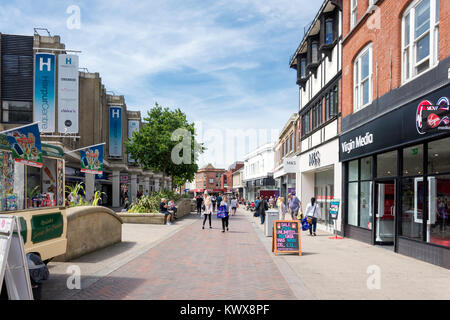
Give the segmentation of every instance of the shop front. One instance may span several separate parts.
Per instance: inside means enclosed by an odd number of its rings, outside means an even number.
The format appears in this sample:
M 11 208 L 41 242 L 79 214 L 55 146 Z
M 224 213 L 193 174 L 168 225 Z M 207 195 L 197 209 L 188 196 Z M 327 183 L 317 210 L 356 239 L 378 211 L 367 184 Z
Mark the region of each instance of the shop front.
M 340 222 L 342 218 L 340 207 L 336 221 L 330 217 L 330 206 L 332 201 L 340 201 L 341 197 L 341 181 L 342 171 L 338 156 L 339 141 L 337 138 L 329 142 L 316 148 L 307 151 L 299 155 L 300 169 L 297 190 L 299 190 L 298 197 L 301 200 L 303 212 L 305 212 L 307 206 L 310 202 L 313 196 L 319 205 L 321 216 L 318 222 L 319 229 L 331 232 L 335 230 L 341 231 Z
M 259 179 L 248 180 L 250 181 L 245 181 L 245 201 L 255 201 L 257 197 L 271 197 L 269 196 L 275 197 L 279 197 L 279 190 L 276 189 L 275 179 L 271 176 L 267 176 Z
M 343 163 L 344 173 L 344 235 L 375 245 L 390 246 L 394 251 L 445 267 L 450 269 L 450 116 L 448 94 L 450 86 L 441 89 L 381 116 L 362 126 L 340 136 L 340 158 Z
M 297 158 L 284 158 L 283 161 L 283 165 L 274 172 L 274 176 L 276 184 L 276 188 L 279 192 L 279 196 L 283 197 L 286 199 L 289 193 L 293 193 L 296 192 L 296 180 L 298 168 L 297 163 Z

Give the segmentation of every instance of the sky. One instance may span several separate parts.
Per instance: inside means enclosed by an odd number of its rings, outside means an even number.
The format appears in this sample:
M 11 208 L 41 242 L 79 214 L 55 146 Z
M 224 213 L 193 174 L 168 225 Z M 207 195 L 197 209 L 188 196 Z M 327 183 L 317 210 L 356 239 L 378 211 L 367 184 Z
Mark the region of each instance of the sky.
M 217 167 L 227 168 L 235 161 L 242 160 L 246 154 L 264 143 L 277 140 L 279 132 L 292 114 L 298 111 L 298 89 L 295 70 L 289 68 L 289 62 L 303 37 L 305 28 L 314 18 L 323 0 L 182 0 L 158 0 L 144 1 L 102 0 L 94 1 L 74 0 L 70 1 L 0 0 L 0 33 L 32 35 L 35 27 L 47 28 L 52 35 L 59 35 L 67 49 L 80 50 L 80 67 L 86 68 L 91 72 L 99 72 L 106 89 L 118 95 L 124 95 L 128 110 L 140 110 L 143 116 L 157 102 L 164 107 L 179 108 L 185 112 L 189 121 L 196 124 L 197 140 L 204 143 L 207 150 L 199 159 L 200 167 L 210 163 Z

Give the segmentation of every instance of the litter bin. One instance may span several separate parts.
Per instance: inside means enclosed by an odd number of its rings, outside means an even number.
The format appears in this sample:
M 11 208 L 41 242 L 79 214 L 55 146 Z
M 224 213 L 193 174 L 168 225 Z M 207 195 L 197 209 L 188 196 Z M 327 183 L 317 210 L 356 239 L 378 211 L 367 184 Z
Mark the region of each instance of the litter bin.
M 266 211 L 265 224 L 265 236 L 270 237 L 272 236 L 273 228 L 273 222 L 278 219 L 279 216 L 278 211 L 277 209 L 268 209 L 270 210 Z

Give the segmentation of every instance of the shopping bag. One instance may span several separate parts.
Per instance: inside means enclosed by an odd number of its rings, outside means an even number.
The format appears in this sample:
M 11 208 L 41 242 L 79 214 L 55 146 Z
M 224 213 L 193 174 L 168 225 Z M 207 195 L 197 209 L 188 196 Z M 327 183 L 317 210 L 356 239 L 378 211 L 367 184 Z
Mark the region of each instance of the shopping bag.
M 308 223 L 306 218 L 305 217 L 302 221 L 302 230 L 305 231 L 309 229 L 310 227 L 309 223 Z
M 223 206 L 219 206 L 217 213 L 217 218 L 224 218 L 228 216 L 228 212 L 226 210 L 226 206 L 222 205 Z

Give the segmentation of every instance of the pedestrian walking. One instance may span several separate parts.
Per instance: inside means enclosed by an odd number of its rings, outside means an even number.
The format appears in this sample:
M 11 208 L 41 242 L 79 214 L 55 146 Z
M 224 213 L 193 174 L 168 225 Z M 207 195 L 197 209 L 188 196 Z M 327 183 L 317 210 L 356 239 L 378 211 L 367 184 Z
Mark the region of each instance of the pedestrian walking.
M 218 209 L 218 215 L 220 214 L 222 221 L 222 232 L 224 233 L 226 228 L 226 231 L 229 231 L 229 207 L 228 200 L 226 195 L 224 195 Z
M 209 219 L 209 225 L 210 229 L 212 229 L 211 220 L 211 216 L 213 212 L 213 206 L 211 197 L 206 193 L 205 194 L 205 198 L 204 203 L 205 209 L 203 212 L 204 217 L 202 229 L 206 228 L 205 227 L 206 220 Z
M 265 213 L 268 209 L 268 204 L 266 200 L 262 197 L 259 197 L 258 203 L 256 209 L 259 215 L 261 220 L 261 224 L 264 224 L 265 220 Z
M 289 193 L 289 208 L 292 219 L 292 220 L 296 220 L 297 218 L 298 213 L 301 208 L 301 204 L 300 200 L 296 197 L 295 192 L 291 193 Z
M 222 199 L 222 194 L 219 194 L 217 198 L 216 197 L 216 202 L 217 208 L 221 205 Z
M 284 197 L 280 197 L 279 200 L 279 206 L 278 204 L 279 212 L 279 219 L 281 220 L 285 220 L 285 216 L 287 211 L 285 203 L 285 201 Z
M 270 208 L 274 208 L 274 200 L 273 196 L 270 196 L 269 202 L 269 206 Z
M 197 214 L 201 215 L 202 211 L 203 198 L 199 195 L 199 197 L 198 195 L 196 201 L 197 209 Z
M 213 210 L 213 213 L 216 211 L 217 199 L 215 195 L 213 195 L 212 197 L 211 195 L 212 206 Z
M 321 216 L 320 209 L 317 203 L 316 204 L 316 199 L 313 197 L 308 205 L 306 209 L 306 216 L 307 220 L 310 225 L 309 231 L 311 236 L 313 235 L 316 236 L 317 218 L 318 220 Z
M 232 215 L 235 215 L 236 213 L 237 208 L 238 206 L 238 202 L 236 198 L 234 197 L 231 201 L 231 205 Z

